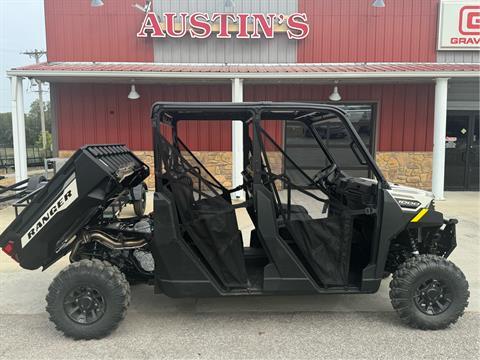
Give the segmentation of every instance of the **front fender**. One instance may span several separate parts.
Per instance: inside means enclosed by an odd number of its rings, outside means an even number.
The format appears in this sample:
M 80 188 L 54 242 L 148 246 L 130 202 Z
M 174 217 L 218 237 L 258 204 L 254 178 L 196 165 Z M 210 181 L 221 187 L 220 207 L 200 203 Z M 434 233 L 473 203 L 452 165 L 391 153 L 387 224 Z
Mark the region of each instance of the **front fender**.
M 443 257 L 447 258 L 453 251 L 457 247 L 456 234 L 456 225 L 459 221 L 456 219 L 445 220 L 445 227 L 439 231 L 439 237 L 438 242 L 439 248 L 443 253 Z

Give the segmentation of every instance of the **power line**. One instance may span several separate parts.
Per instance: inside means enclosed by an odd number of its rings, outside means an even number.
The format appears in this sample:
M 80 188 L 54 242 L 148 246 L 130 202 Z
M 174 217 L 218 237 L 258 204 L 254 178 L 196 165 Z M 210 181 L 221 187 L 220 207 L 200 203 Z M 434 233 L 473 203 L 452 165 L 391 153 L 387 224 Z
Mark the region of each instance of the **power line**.
M 42 143 L 44 151 L 46 148 L 46 143 L 45 118 L 43 96 L 42 82 L 38 79 L 34 79 L 38 86 L 38 97 L 40 110 L 41 124 Z M 27 55 L 31 58 L 34 58 L 37 65 L 40 61 L 41 57 L 47 54 L 47 52 L 43 50 L 39 50 L 35 49 L 30 51 L 25 51 L 21 54 Z

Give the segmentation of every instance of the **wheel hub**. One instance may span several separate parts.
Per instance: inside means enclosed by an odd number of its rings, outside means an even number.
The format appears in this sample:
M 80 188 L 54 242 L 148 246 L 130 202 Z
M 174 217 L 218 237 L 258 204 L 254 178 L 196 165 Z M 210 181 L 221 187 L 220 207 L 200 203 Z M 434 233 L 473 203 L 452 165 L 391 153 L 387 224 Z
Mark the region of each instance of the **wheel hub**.
M 67 316 L 73 321 L 77 323 L 89 325 L 99 320 L 104 315 L 106 306 L 104 297 L 102 295 L 97 289 L 89 286 L 79 286 L 70 291 L 64 299 L 64 310 Z
M 92 298 L 89 296 L 84 296 L 79 299 L 78 304 L 81 310 L 90 310 L 93 304 L 94 303 Z
M 452 297 L 449 289 L 444 282 L 434 279 L 429 279 L 419 285 L 415 292 L 414 301 L 418 309 L 425 314 L 430 315 L 437 315 L 445 311 L 449 307 L 452 302 Z

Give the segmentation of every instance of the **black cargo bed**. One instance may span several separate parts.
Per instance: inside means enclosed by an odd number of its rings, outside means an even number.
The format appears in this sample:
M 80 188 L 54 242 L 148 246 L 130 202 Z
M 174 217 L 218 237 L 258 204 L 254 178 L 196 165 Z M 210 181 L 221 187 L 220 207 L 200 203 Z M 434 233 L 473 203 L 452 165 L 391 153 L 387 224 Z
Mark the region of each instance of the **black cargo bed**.
M 46 185 L 36 193 L 32 200 L 0 236 L 0 247 L 5 247 L 9 242 L 13 247 L 14 253 L 21 266 L 28 269 L 35 269 L 41 267 L 47 267 L 69 251 L 71 247 L 71 241 L 79 230 L 94 219 L 101 215 L 104 209 L 124 190 L 140 184 L 149 174 L 149 167 L 136 157 L 125 145 L 94 145 L 86 146 L 78 150 L 74 154 Z

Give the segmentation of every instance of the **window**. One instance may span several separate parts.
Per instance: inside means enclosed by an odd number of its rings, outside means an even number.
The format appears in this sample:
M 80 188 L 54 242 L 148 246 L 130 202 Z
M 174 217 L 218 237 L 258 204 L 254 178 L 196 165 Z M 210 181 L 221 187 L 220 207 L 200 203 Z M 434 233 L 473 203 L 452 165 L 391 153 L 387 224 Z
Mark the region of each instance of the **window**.
M 288 155 L 308 176 L 312 177 L 322 168 L 330 164 L 324 152 L 315 139 L 311 131 L 300 122 L 296 121 L 286 121 L 286 142 L 285 151 Z M 287 176 L 297 185 L 305 185 L 309 182 L 301 173 L 294 164 L 286 159 L 284 159 L 284 164 Z
M 349 175 L 357 177 L 370 177 L 369 171 L 358 151 L 352 143 L 351 137 L 347 129 L 341 121 L 337 118 L 333 118 L 320 121 L 314 125 L 315 130 L 325 143 L 341 169 Z M 314 173 L 320 168 L 328 165 L 328 161 L 322 151 L 309 131 L 303 128 L 302 124 L 294 121 L 286 122 L 285 137 L 286 151 L 308 175 Z M 372 153 L 373 146 L 374 112 L 374 105 L 370 104 L 366 105 L 358 104 L 345 104 L 339 106 L 348 112 L 352 124 L 364 143 L 368 150 Z M 293 178 L 297 176 L 296 171 L 290 168 L 288 163 L 285 163 L 286 173 Z

